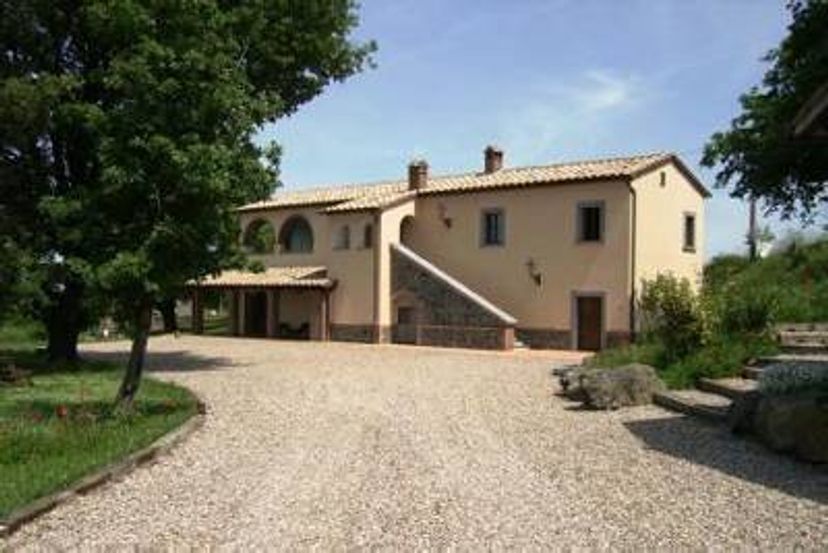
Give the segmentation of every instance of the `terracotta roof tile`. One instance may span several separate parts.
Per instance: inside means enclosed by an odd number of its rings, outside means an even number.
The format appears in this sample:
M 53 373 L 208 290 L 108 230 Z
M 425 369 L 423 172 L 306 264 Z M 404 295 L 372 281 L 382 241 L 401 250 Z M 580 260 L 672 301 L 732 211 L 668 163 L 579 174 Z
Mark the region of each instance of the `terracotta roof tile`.
M 218 275 L 208 277 L 197 283 L 199 287 L 261 287 L 265 286 L 288 287 L 330 287 L 333 283 L 327 276 L 327 271 L 326 267 L 310 266 L 291 266 L 289 267 L 270 267 L 261 272 L 230 270 L 224 271 Z
M 546 165 L 502 169 L 493 173 L 471 173 L 441 176 L 429 176 L 426 187 L 418 192 L 409 191 L 406 180 L 389 181 L 360 185 L 348 185 L 277 193 L 272 199 L 243 206 L 238 211 L 251 211 L 286 207 L 323 206 L 322 212 L 331 213 L 383 208 L 416 195 L 442 194 L 549 184 L 604 180 L 635 177 L 653 167 L 669 161 L 680 162 L 676 156 L 665 152 L 644 155 L 562 163 Z M 694 184 L 704 195 L 708 194 L 707 190 L 691 176 Z

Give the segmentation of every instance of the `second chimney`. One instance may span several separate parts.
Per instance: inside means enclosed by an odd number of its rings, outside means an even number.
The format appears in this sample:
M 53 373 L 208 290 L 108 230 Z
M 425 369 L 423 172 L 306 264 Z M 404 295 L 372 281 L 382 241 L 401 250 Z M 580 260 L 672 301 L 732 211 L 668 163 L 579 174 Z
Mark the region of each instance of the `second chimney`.
M 495 146 L 489 145 L 484 152 L 484 173 L 489 174 L 499 171 L 503 166 L 503 150 Z
M 427 184 L 428 172 L 428 163 L 424 160 L 415 160 L 410 163 L 408 167 L 408 178 L 409 190 L 420 190 L 425 188 Z

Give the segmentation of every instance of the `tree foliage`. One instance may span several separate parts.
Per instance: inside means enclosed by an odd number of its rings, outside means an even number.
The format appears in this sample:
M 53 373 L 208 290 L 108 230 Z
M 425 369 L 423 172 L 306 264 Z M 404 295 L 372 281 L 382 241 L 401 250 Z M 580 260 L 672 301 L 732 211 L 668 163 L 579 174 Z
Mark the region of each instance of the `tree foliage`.
M 179 291 L 187 281 L 240 262 L 239 229 L 232 207 L 269 196 L 277 182 L 279 150 L 275 145 L 259 146 L 254 138 L 258 128 L 293 112 L 332 82 L 345 79 L 369 64 L 373 43 L 356 43 L 349 37 L 358 21 L 353 0 L 301 1 L 297 0 L 4 0 L 0 26 L 0 148 L 0 217 L 8 218 L 9 242 L 30 252 L 45 268 L 43 313 L 51 336 L 62 332 L 56 326 L 70 324 L 68 342 L 104 303 L 136 336 L 129 370 L 139 378 L 152 304 Z M 134 395 L 137 379 L 123 389 L 125 397 Z
M 828 140 L 800 139 L 793 136 L 792 122 L 803 105 L 815 92 L 828 83 L 828 3 L 823 0 L 795 0 L 788 3 L 793 19 L 787 36 L 777 48 L 770 51 L 764 59 L 771 64 L 760 86 L 754 87 L 740 98 L 742 112 L 731 123 L 730 130 L 715 133 L 705 148 L 702 163 L 707 166 L 718 166 L 717 184 L 722 187 L 730 186 L 731 194 L 737 198 L 754 197 L 762 199 L 769 211 L 779 211 L 785 217 L 797 214 L 806 220 L 812 220 L 825 210 L 828 199 Z

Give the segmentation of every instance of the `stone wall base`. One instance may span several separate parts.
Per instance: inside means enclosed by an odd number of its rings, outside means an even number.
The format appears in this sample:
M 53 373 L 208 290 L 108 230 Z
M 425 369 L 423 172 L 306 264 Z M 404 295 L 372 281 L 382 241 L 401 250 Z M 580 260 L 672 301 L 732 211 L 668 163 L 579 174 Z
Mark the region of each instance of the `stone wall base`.
M 566 329 L 517 328 L 515 328 L 516 338 L 531 348 L 538 349 L 572 349 L 572 335 L 570 330 Z
M 392 341 L 396 343 L 405 343 L 430 346 L 499 350 L 507 350 L 512 349 L 514 340 L 514 330 L 510 327 L 483 327 L 426 325 L 410 326 L 402 326 L 398 325 L 391 328 Z
M 334 341 L 372 343 L 376 342 L 376 326 L 371 324 L 330 324 L 330 339 Z
M 521 341 L 529 347 L 537 349 L 573 349 L 571 330 L 567 329 L 516 328 L 515 331 L 517 339 Z M 632 343 L 632 334 L 628 331 L 607 331 L 605 335 L 605 348 L 611 348 Z

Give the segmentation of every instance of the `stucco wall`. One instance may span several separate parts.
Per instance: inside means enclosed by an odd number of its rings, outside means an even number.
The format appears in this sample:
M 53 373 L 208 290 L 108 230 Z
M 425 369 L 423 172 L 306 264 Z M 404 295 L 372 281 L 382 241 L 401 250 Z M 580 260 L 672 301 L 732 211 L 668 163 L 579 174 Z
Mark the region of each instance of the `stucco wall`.
M 260 260 L 265 266 L 281 266 L 312 265 L 327 266 L 329 278 L 337 279 L 337 287 L 331 297 L 331 321 L 348 324 L 369 324 L 373 323 L 374 281 L 374 261 L 373 248 L 363 248 L 363 230 L 366 224 L 374 224 L 373 215 L 367 212 L 329 215 L 318 213 L 319 207 L 304 209 L 283 209 L 240 214 L 240 223 L 243 230 L 256 219 L 266 220 L 272 225 L 277 236 L 283 223 L 292 215 L 302 215 L 310 223 L 314 236 L 314 247 L 312 253 L 281 253 L 277 250 L 268 255 L 251 255 L 252 259 Z M 346 250 L 335 250 L 332 245 L 335 234 L 342 225 L 348 225 L 351 230 L 351 247 Z M 378 231 L 374 228 L 374 243 L 376 243 Z
M 376 262 L 379 268 L 377 272 L 378 285 L 376 289 L 376 313 L 375 318 L 376 324 L 382 327 L 390 326 L 393 319 L 392 312 L 392 294 L 391 255 L 390 244 L 400 242 L 400 226 L 405 217 L 418 215 L 418 211 L 415 207 L 415 203 L 413 200 L 385 210 L 381 213 L 379 219 L 379 228 L 376 257 Z
M 639 292 L 642 279 L 651 279 L 659 273 L 671 273 L 688 279 L 695 285 L 700 285 L 704 257 L 705 227 L 704 198 L 699 192 L 675 166 L 670 164 L 644 175 L 633 181 L 632 185 L 636 191 L 637 201 L 637 219 L 636 274 L 635 285 Z M 696 213 L 696 252 L 683 252 L 684 212 Z M 665 174 L 664 186 L 660 185 L 662 170 Z
M 625 182 L 618 182 L 537 187 L 515 190 L 421 197 L 417 201 L 417 214 L 409 247 L 518 319 L 518 328 L 571 329 L 572 291 L 601 292 L 606 293 L 605 322 L 608 331 L 629 329 L 630 193 Z M 605 201 L 605 235 L 602 243 L 577 243 L 576 238 L 576 211 L 579 201 Z M 505 211 L 505 247 L 480 247 L 481 210 L 498 207 Z M 530 275 L 527 262 L 531 258 L 542 277 L 542 283 L 539 287 Z M 450 227 L 443 222 L 446 217 L 451 219 Z

